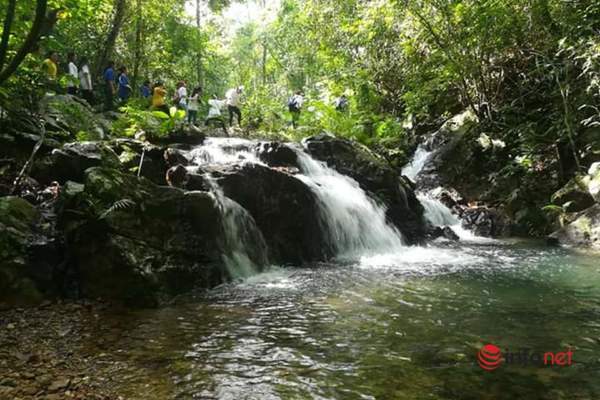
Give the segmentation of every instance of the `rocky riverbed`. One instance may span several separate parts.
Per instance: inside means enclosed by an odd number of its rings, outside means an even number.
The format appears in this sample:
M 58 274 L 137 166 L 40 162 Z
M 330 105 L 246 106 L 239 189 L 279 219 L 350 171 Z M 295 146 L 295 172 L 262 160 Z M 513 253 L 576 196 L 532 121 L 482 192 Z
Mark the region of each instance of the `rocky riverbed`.
M 93 354 L 88 351 L 91 342 L 101 349 L 104 339 L 94 339 L 108 336 L 116 328 L 102 323 L 101 315 L 109 308 L 106 304 L 86 302 L 54 303 L 45 302 L 37 308 L 20 308 L 0 311 L 0 398 L 17 400 L 34 399 L 59 400 L 67 399 L 94 400 L 116 400 L 121 398 L 111 389 L 111 378 L 101 352 Z

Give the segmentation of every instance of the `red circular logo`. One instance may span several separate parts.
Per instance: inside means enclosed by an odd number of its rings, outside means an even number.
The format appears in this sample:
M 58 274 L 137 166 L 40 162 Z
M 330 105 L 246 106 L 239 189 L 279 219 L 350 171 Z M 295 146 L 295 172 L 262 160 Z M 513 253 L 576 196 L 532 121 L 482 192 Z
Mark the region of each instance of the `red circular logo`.
M 483 346 L 478 353 L 478 363 L 481 368 L 487 371 L 492 371 L 496 369 L 501 365 L 503 360 L 500 348 L 492 344 L 488 344 Z

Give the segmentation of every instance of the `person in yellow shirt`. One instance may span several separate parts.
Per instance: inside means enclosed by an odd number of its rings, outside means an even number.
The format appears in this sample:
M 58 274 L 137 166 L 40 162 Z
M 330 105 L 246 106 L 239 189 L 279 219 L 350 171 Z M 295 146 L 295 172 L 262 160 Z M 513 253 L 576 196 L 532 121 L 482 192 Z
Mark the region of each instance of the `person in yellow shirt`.
M 153 91 L 152 100 L 152 108 L 158 111 L 162 111 L 169 114 L 169 109 L 166 103 L 165 99 L 167 94 L 166 90 L 161 82 L 157 82 L 154 87 Z
M 58 73 L 58 54 L 54 51 L 49 53 L 47 58 L 43 61 L 43 65 L 48 79 L 52 81 L 56 81 Z

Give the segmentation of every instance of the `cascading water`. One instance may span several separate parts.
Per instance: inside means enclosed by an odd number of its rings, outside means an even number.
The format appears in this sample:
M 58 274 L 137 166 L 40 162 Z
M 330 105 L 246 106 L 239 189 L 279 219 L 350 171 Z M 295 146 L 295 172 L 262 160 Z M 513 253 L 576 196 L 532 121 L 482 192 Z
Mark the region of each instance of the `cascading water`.
M 356 259 L 377 254 L 396 254 L 404 246 L 400 232 L 386 222 L 386 210 L 367 195 L 355 180 L 339 173 L 322 162 L 314 159 L 302 149 L 293 148 L 297 155 L 300 171 L 296 177 L 305 183 L 316 195 L 320 211 L 319 218 L 329 246 L 338 259 Z M 233 277 L 245 277 L 258 269 L 256 265 L 260 259 L 266 260 L 267 246 L 260 231 L 251 215 L 242 207 L 234 201 L 224 196 L 217 182 L 207 174 L 207 178 L 212 190 L 223 210 L 224 247 L 227 253 L 223 258 Z M 237 164 L 248 162 L 262 164 L 254 151 L 256 143 L 248 140 L 233 138 L 211 138 L 188 154 L 193 163 L 200 166 L 213 166 Z
M 223 234 L 222 245 L 224 251 L 223 260 L 231 277 L 235 279 L 246 278 L 259 272 L 268 262 L 268 252 L 265 240 L 253 217 L 238 203 L 224 195 L 222 189 L 209 173 L 205 173 L 205 178 L 221 209 Z M 259 162 L 251 150 L 252 142 L 246 140 L 232 138 L 230 139 L 208 139 L 203 145 L 192 150 L 189 155 L 193 163 L 200 166 L 207 165 L 218 165 L 233 164 L 243 162 Z
M 433 152 L 429 150 L 424 145 L 420 145 L 417 149 L 410 163 L 402 170 L 402 174 L 414 181 L 419 174 L 423 169 L 430 157 Z
M 252 149 L 256 143 L 249 140 L 236 138 L 207 138 L 202 146 L 197 147 L 190 152 L 189 156 L 193 163 L 199 165 L 218 165 L 235 164 L 243 162 L 249 162 L 262 164 Z
M 403 246 L 401 234 L 386 222 L 385 209 L 378 205 L 360 188 L 358 183 L 349 177 L 340 174 L 322 162 L 315 160 L 303 151 L 297 151 L 299 165 L 302 173 L 296 176 L 307 184 L 318 197 L 321 212 L 322 224 L 327 233 L 330 243 L 339 258 L 352 258 L 384 252 L 388 253 L 396 251 Z
M 460 239 L 472 239 L 477 238 L 468 230 L 463 228 L 460 220 L 449 208 L 436 198 L 436 193 L 442 189 L 440 187 L 425 193 L 421 192 L 416 194 L 418 198 L 425 210 L 424 216 L 433 226 L 448 226 L 457 234 Z M 411 162 L 402 170 L 402 174 L 415 181 L 426 165 L 433 153 L 433 150 L 428 150 L 426 144 L 422 144 L 417 149 Z
M 224 195 L 220 187 L 213 182 L 211 185 L 213 189 L 212 190 L 221 209 L 223 234 L 222 245 L 224 252 L 222 257 L 226 267 L 231 277 L 235 279 L 244 278 L 251 276 L 261 271 L 262 267 L 268 264 L 267 250 L 267 246 L 261 231 L 257 226 L 253 218 L 241 205 Z

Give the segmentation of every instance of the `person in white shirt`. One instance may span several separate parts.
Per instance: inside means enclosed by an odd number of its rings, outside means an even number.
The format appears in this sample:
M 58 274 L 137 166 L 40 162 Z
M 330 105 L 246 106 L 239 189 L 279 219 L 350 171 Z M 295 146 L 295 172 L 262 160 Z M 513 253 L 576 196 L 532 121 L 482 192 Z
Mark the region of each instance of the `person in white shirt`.
M 241 128 L 241 122 L 242 116 L 240 108 L 239 109 L 240 103 L 240 99 L 243 92 L 243 86 L 240 86 L 236 88 L 229 89 L 226 94 L 226 102 L 228 107 L 229 117 L 229 126 L 233 126 L 234 115 L 237 115 L 238 120 L 238 124 Z
M 178 86 L 176 94 L 176 101 L 177 107 L 183 110 L 187 110 L 188 94 L 185 81 L 179 81 Z
M 68 55 L 68 77 L 69 79 L 67 83 L 67 93 L 71 95 L 77 95 L 77 83 L 79 80 L 78 68 L 75 62 L 76 57 L 74 53 L 70 52 Z
M 205 121 L 205 126 L 209 126 L 210 122 L 214 122 L 221 126 L 227 135 L 227 129 L 222 117 L 221 111 L 227 101 L 217 99 L 216 96 L 213 96 L 213 99 L 208 100 L 209 110 L 207 118 Z
M 91 74 L 87 58 L 83 57 L 80 62 L 79 75 L 80 87 L 82 96 L 89 104 L 93 104 L 93 87 L 92 83 Z
M 197 116 L 199 108 L 200 97 L 202 93 L 202 87 L 196 87 L 193 91 L 191 95 L 188 100 L 188 124 L 195 125 L 197 121 Z
M 288 109 L 292 116 L 292 125 L 295 129 L 297 127 L 301 112 L 304 102 L 304 96 L 302 91 L 297 91 L 288 101 Z

